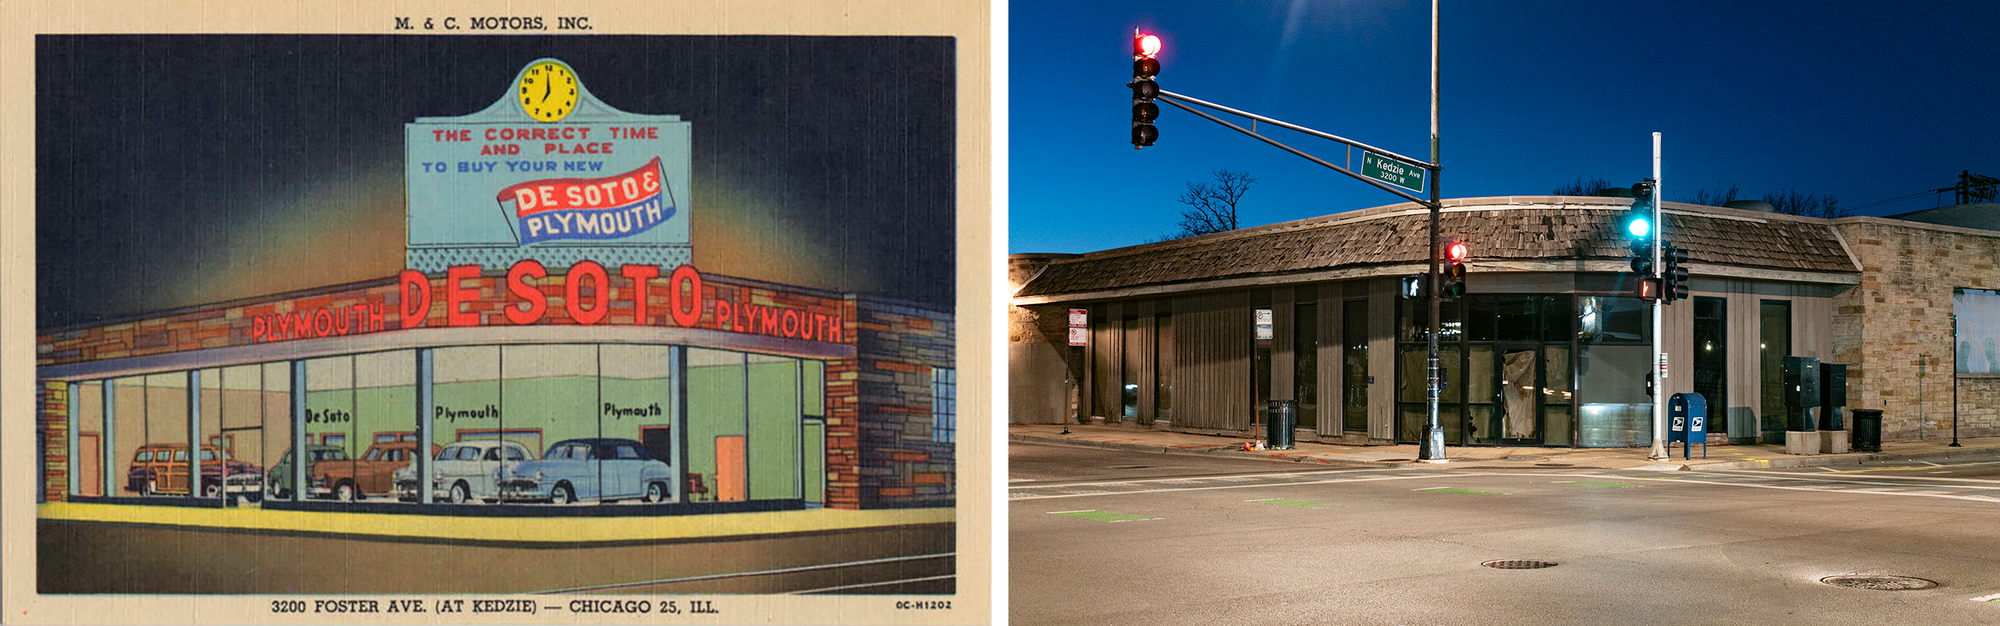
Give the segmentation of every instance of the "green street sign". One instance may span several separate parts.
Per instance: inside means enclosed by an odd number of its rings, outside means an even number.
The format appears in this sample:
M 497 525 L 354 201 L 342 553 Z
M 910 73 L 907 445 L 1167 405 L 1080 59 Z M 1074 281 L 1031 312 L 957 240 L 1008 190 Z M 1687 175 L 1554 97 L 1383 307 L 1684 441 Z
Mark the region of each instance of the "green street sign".
M 1378 180 L 1407 189 L 1413 192 L 1422 192 L 1424 186 L 1426 170 L 1417 165 L 1364 151 L 1364 156 L 1361 171 L 1362 176 Z

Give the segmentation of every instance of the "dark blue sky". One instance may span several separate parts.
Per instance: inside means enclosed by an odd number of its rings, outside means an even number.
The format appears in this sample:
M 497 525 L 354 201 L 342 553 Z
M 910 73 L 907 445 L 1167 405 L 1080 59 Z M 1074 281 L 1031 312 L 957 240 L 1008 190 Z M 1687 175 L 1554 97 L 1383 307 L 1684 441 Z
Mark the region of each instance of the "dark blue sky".
M 1846 208 L 1918 194 L 1905 201 L 1860 208 L 1853 214 L 1886 215 L 1934 207 L 1937 195 L 1922 192 L 1955 184 L 1961 169 L 2000 177 L 2000 84 L 1991 73 L 2000 66 L 2000 2 L 1472 2 L 1445 0 L 1442 5 L 1442 193 L 1448 197 L 1543 195 L 1566 183 L 1598 176 L 1621 186 L 1650 175 L 1651 132 L 1664 132 L 1663 187 L 1667 201 L 1683 201 L 1700 189 L 1736 184 L 1745 199 L 1788 189 L 1833 196 Z M 1009 20 L 1009 252 L 1082 252 L 1139 244 L 1176 230 L 1184 181 L 1208 181 L 1213 168 L 1242 169 L 1261 179 L 1242 201 L 1245 227 L 1391 204 L 1401 199 L 1163 103 L 1158 144 L 1135 152 L 1129 142 L 1130 37 L 1134 27 L 1163 36 L 1161 87 L 1422 158 L 1428 156 L 1430 2 L 1413 0 L 1123 1 L 1079 2 L 1013 1 Z M 1280 130 L 1271 136 L 1338 164 L 1345 159 L 1341 144 Z

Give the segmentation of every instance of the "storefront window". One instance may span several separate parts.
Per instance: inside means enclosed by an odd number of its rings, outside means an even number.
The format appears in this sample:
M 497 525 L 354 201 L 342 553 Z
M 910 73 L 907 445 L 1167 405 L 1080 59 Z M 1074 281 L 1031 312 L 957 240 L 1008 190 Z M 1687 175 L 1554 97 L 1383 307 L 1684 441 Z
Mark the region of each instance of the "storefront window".
M 786 499 L 799 497 L 799 463 L 800 393 L 799 366 L 795 359 L 751 354 L 748 358 L 748 414 L 749 422 L 748 461 L 751 499 Z
M 673 426 L 676 416 L 675 386 L 671 371 L 671 348 L 663 346 L 606 345 L 599 348 L 601 398 L 597 419 L 602 436 L 641 442 L 648 458 L 678 468 L 681 464 Z M 670 490 L 666 495 L 678 495 L 678 490 Z
M 317 457 L 307 464 L 307 487 L 304 494 L 314 497 L 329 497 L 335 494 L 336 480 L 342 476 L 351 476 L 355 468 L 353 461 L 361 450 L 355 437 L 354 376 L 354 356 L 339 356 L 306 361 L 306 379 L 304 429 L 308 450 L 327 452 L 310 455 Z
M 1651 445 L 1652 398 L 1646 394 L 1647 377 L 1651 369 L 1651 306 L 1637 298 L 1584 297 L 1578 299 L 1577 324 L 1580 350 L 1577 361 L 1577 388 L 1581 396 L 1578 445 L 1584 447 L 1610 447 Z
M 71 400 L 76 411 L 75 466 L 74 476 L 69 494 L 86 497 L 105 496 L 106 458 L 104 447 L 107 436 L 103 403 L 103 383 L 94 381 L 75 385 L 75 394 Z
M 111 412 L 113 455 L 110 459 L 114 483 L 120 491 L 114 495 L 145 495 L 146 483 L 157 480 L 139 459 L 138 452 L 152 437 L 147 419 L 146 376 L 133 376 L 108 381 L 114 391 Z M 150 461 L 151 451 L 144 456 Z
M 743 353 L 695 348 L 687 350 L 689 457 L 689 482 L 702 481 L 709 492 L 702 499 L 722 501 L 740 501 L 748 499 L 746 453 L 746 366 Z
M 135 464 L 143 467 L 138 491 L 143 495 L 188 496 L 194 493 L 190 481 L 188 392 L 186 371 L 146 375 L 143 390 L 145 445 L 132 457 Z
M 291 393 L 292 379 L 290 362 L 272 362 L 253 367 L 260 373 L 259 403 L 263 459 L 257 464 L 266 471 L 264 497 L 282 499 L 297 497 L 297 489 L 291 487 L 291 473 L 284 460 L 291 451 L 293 429 Z

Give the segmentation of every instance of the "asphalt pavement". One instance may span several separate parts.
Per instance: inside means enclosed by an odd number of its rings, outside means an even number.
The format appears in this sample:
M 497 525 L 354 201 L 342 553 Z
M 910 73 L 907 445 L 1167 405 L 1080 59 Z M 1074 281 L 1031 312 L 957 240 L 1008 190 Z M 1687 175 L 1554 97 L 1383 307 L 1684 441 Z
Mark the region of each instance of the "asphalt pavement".
M 1142 451 L 1156 440 L 1049 445 L 1018 442 L 1009 446 L 1010 621 L 1014 624 L 1753 624 L 2000 624 L 2000 467 L 1988 448 L 1907 451 L 1895 462 L 1862 454 L 1793 467 L 1651 467 L 1645 452 L 1508 461 L 1544 452 L 1524 450 L 1437 465 L 1398 461 L 1312 460 L 1220 450 Z

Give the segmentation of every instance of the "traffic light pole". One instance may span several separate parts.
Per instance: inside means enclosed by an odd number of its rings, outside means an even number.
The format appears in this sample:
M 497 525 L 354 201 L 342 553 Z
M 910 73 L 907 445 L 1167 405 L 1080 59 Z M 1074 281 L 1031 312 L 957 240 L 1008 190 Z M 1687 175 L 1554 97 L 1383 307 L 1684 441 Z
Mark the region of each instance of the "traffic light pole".
M 1428 240 L 1429 329 L 1427 345 L 1428 383 L 1425 435 L 1417 458 L 1422 462 L 1445 463 L 1442 433 L 1439 422 L 1439 404 L 1442 388 L 1439 344 L 1442 279 L 1440 272 L 1440 220 L 1441 204 L 1439 186 L 1441 175 L 1439 137 L 1439 0 L 1432 0 L 1431 22 L 1430 159 L 1426 162 L 1327 133 L 1160 89 L 1154 98 L 1381 189 L 1427 208 L 1429 215 Z M 1189 103 L 1330 140 L 1414 165 L 1426 171 L 1430 177 L 1429 199 L 1425 199 L 1377 179 L 1365 176 L 1194 108 Z M 1138 142 L 1135 135 L 1135 146 L 1150 145 L 1150 141 Z
M 1665 234 L 1660 214 L 1664 196 L 1661 184 L 1661 133 L 1655 131 L 1652 135 L 1653 142 L 1652 177 L 1654 182 L 1652 187 L 1653 267 L 1661 276 L 1662 293 L 1654 300 L 1652 309 L 1652 363 L 1647 364 L 1655 381 L 1652 402 L 1652 442 L 1649 460 L 1664 461 L 1670 458 L 1666 446 L 1665 418 L 1666 372 L 1663 362 L 1662 319 L 1665 304 L 1672 296 L 1664 270 L 1663 249 Z
M 1425 436 L 1417 457 L 1422 462 L 1446 463 L 1439 418 L 1439 408 L 1441 397 L 1441 377 L 1439 344 L 1441 301 L 1441 278 L 1439 272 L 1440 217 L 1441 209 L 1439 187 L 1440 183 L 1439 102 L 1439 0 L 1433 0 L 1431 16 L 1431 52 L 1430 151 L 1431 175 L 1428 230 L 1429 248 L 1429 316 L 1427 346 L 1428 375 Z

